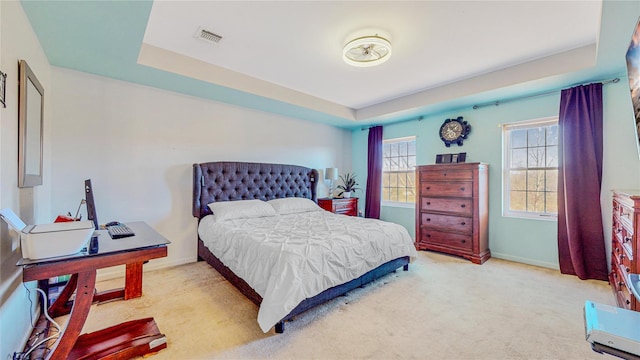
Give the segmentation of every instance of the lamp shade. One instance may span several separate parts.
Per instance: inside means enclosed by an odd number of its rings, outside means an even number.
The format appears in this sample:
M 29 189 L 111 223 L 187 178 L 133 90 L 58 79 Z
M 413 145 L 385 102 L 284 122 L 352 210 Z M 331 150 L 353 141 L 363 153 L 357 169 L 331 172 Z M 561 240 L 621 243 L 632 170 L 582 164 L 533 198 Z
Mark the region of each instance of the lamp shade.
M 328 180 L 337 180 L 338 178 L 338 169 L 336 168 L 326 168 L 325 171 L 325 179 Z

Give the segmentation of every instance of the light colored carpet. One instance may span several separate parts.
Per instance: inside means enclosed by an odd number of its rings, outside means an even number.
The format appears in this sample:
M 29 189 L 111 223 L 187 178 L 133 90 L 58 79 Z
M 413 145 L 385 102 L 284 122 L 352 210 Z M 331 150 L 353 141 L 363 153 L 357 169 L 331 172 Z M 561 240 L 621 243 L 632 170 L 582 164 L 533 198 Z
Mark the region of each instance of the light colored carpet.
M 582 281 L 575 277 L 562 275 L 557 271 L 490 258 L 482 267 L 455 257 L 421 251 L 408 272 L 399 271 L 312 310 L 287 323 L 284 334 L 262 333 L 256 322 L 257 308 L 207 264 L 203 262 L 144 273 L 143 297 L 127 301 L 119 301 L 93 306 L 83 332 L 94 331 L 123 321 L 152 316 L 168 340 L 168 347 L 148 359 L 243 359 L 264 358 L 289 359 L 604 359 L 609 357 L 593 352 L 584 338 L 583 307 L 585 299 L 614 305 L 613 295 L 607 283 L 599 281 Z M 122 278 L 97 283 L 99 291 L 122 285 Z

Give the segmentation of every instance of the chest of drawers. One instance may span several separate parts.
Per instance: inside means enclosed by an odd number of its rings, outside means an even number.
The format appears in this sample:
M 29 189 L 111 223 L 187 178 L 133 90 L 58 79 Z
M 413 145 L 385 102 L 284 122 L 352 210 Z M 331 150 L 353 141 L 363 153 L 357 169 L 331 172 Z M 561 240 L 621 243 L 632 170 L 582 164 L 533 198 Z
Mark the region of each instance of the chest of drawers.
M 463 257 L 477 264 L 481 264 L 491 257 L 488 242 L 488 165 L 483 163 L 461 163 L 459 164 L 443 164 L 418 166 L 416 170 L 417 197 L 416 212 L 416 249 L 421 250 L 433 250 Z
M 613 197 L 612 247 L 611 262 L 611 271 L 609 275 L 609 281 L 617 301 L 619 307 L 633 310 L 640 311 L 640 303 L 633 295 L 631 291 L 628 276 L 630 273 L 637 274 L 640 270 L 640 260 L 637 255 L 640 240 L 637 235 L 640 224 L 640 190 L 613 190 Z
M 342 214 L 352 216 L 357 216 L 358 206 L 358 198 L 319 198 L 318 201 L 318 205 L 325 210 L 338 214 Z

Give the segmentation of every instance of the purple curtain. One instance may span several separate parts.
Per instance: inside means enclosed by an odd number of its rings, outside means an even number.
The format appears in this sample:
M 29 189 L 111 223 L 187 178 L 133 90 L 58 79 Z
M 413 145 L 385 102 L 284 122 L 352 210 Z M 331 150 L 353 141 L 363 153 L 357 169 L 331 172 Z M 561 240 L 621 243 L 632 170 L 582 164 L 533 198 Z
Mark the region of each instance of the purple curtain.
M 559 118 L 558 209 L 558 245 L 560 269 L 562 273 L 575 275 L 582 279 L 590 279 L 607 280 L 607 268 L 600 198 L 602 176 L 603 128 L 602 84 L 598 83 L 562 90 L 561 95 Z
M 383 126 L 376 126 L 369 129 L 368 142 L 368 169 L 366 189 L 365 214 L 365 217 L 379 219 L 380 215 L 382 186 L 383 138 Z

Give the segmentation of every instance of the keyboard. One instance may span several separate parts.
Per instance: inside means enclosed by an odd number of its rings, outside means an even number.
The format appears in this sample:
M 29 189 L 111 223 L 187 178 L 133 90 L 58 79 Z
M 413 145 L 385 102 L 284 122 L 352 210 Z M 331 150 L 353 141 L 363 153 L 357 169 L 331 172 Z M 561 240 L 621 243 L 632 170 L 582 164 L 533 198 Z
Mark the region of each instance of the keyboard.
M 120 225 L 114 225 L 107 228 L 108 233 L 112 239 L 115 239 L 127 237 L 134 236 L 135 234 L 132 229 L 131 229 L 127 226 L 123 224 L 118 224 Z

